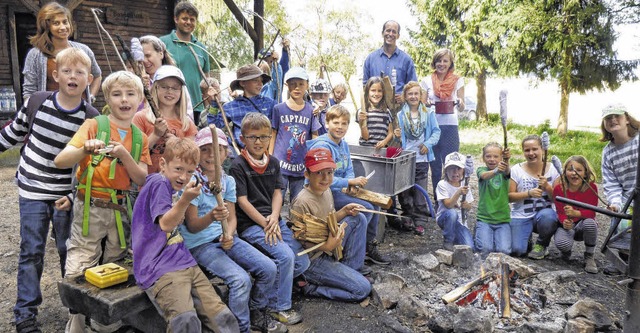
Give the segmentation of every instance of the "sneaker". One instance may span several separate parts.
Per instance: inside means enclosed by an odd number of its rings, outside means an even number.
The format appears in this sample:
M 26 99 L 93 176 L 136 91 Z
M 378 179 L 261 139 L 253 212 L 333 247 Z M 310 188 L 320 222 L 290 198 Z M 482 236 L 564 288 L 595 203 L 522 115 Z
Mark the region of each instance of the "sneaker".
M 596 264 L 593 253 L 585 253 L 584 257 L 585 263 L 585 268 L 584 268 L 587 273 L 596 274 L 598 273 L 597 265 Z
M 368 276 L 369 275 L 373 272 L 372 268 L 366 265 L 364 265 L 357 271 L 364 276 Z
M 606 275 L 613 276 L 617 276 L 622 275 L 622 273 L 621 271 L 617 269 L 618 268 L 611 263 L 608 263 L 603 270 L 603 273 Z
M 302 315 L 297 312 L 297 311 L 293 309 L 288 310 L 275 312 L 271 312 L 271 316 L 278 321 L 284 324 L 291 325 L 293 325 L 301 322 L 302 320 Z
M 402 230 L 405 231 L 413 231 L 415 226 L 414 221 L 409 217 L 403 217 L 402 220 Z
M 40 328 L 38 323 L 35 318 L 30 318 L 29 318 L 21 322 L 16 324 L 16 332 L 21 333 L 40 333 L 42 332 Z
M 256 309 L 250 311 L 250 321 L 251 329 L 256 330 L 261 332 L 280 333 L 284 333 L 288 332 L 288 328 L 283 324 L 275 320 L 268 314 L 266 310 L 260 310 Z
M 538 260 L 543 259 L 545 256 L 546 247 L 540 244 L 535 244 L 532 251 L 528 253 L 528 258 Z
M 387 220 L 388 224 L 394 229 L 398 230 L 402 230 L 402 219 L 401 219 L 397 217 L 389 217 Z
M 423 236 L 425 232 L 425 230 L 423 226 L 417 226 L 416 228 L 415 226 L 414 232 L 416 235 Z
M 373 242 L 367 243 L 366 247 L 366 251 L 365 260 L 367 260 L 376 264 L 381 265 L 388 265 L 390 264 L 390 260 L 378 252 L 377 246 L 377 242 L 375 239 Z

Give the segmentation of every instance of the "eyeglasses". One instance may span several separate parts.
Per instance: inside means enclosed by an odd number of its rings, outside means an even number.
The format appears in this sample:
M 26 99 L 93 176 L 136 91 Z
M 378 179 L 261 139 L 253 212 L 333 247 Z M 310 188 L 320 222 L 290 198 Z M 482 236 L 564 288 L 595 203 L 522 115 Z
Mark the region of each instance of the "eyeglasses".
M 182 90 L 182 86 L 176 87 L 160 85 L 158 87 L 163 90 L 165 91 L 169 91 L 178 92 Z
M 244 136 L 245 139 L 251 141 L 256 142 L 259 140 L 262 142 L 266 142 L 268 141 L 273 137 L 269 135 L 265 135 L 263 136 Z

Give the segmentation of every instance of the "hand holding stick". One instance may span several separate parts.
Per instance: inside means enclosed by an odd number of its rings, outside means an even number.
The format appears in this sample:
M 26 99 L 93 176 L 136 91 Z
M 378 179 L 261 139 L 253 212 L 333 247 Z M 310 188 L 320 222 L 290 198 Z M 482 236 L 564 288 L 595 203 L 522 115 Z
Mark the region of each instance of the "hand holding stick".
M 465 163 L 464 174 L 464 186 L 468 186 L 471 174 L 473 173 L 474 167 L 473 160 L 471 155 L 467 155 Z M 464 224 L 466 221 L 467 214 L 466 209 L 462 208 L 461 209 L 462 220 Z M 463 205 L 466 200 L 466 194 L 463 194 L 461 198 L 461 207 L 463 207 Z
M 503 128 L 504 144 L 503 149 L 507 149 L 508 145 L 507 134 L 507 96 L 508 92 L 507 90 L 503 90 L 501 91 L 500 92 L 500 115 L 502 127 Z M 503 157 L 504 162 L 508 162 L 508 159 L 504 158 Z
M 211 186 L 212 192 L 215 193 L 216 199 L 218 206 L 224 205 L 223 199 L 221 194 L 222 186 L 221 181 L 222 173 L 220 159 L 217 129 L 214 125 L 209 125 L 210 130 L 212 135 L 215 170 L 214 175 L 213 186 Z M 229 230 L 226 219 L 221 221 L 222 231 L 226 238 L 232 237 L 233 235 L 226 234 Z

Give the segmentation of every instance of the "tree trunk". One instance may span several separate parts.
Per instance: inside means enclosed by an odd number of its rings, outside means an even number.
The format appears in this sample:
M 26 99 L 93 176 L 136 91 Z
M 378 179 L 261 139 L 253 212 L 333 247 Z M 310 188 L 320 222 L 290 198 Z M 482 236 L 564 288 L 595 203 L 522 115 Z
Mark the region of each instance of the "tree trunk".
M 569 83 L 565 80 L 561 80 L 560 85 L 561 90 L 560 111 L 559 117 L 558 119 L 557 134 L 564 137 L 567 133 L 568 127 L 568 116 L 569 96 L 570 92 L 569 91 Z
M 476 75 L 477 97 L 477 101 L 476 110 L 477 120 L 488 122 L 488 117 L 486 103 L 486 69 L 481 69 L 479 73 Z

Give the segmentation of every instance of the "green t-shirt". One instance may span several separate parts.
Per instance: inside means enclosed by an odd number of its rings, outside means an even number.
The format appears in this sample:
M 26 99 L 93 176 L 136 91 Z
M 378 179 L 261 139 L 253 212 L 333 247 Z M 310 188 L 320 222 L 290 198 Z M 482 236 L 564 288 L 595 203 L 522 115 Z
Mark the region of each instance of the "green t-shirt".
M 477 168 L 477 176 L 479 180 L 479 198 L 477 212 L 477 220 L 491 224 L 507 223 L 510 222 L 510 208 L 508 200 L 509 182 L 509 178 L 501 172 L 489 179 L 485 180 L 481 179 L 480 175 L 489 169 L 485 166 Z

